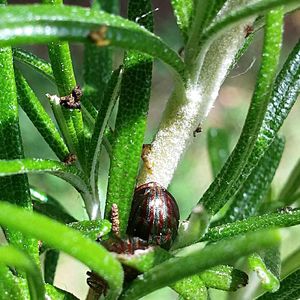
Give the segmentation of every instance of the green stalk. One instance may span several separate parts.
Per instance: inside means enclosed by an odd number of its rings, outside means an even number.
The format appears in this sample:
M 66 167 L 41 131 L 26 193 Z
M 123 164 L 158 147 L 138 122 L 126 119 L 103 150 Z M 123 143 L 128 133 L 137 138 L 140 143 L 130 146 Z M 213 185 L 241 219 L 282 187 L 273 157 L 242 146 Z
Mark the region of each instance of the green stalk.
M 85 170 L 85 139 L 83 125 L 82 114 L 80 110 L 76 109 L 72 110 L 61 107 L 57 107 L 53 104 L 54 113 L 62 133 L 68 146 L 70 151 L 77 156 L 80 165 L 83 170 Z M 67 42 L 51 42 L 48 46 L 49 55 L 54 76 L 60 96 L 64 96 L 69 95 L 76 86 L 76 81 L 73 68 L 69 46 Z M 42 0 L 42 3 L 47 4 L 60 5 L 64 4 L 62 0 Z

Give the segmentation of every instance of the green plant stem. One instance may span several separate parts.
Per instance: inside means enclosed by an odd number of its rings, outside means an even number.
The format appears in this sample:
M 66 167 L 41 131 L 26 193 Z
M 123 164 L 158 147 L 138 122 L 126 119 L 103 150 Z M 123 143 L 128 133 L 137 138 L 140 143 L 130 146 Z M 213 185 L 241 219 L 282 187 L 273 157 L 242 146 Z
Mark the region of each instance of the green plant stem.
M 45 298 L 45 291 L 44 284 L 40 270 L 38 268 L 30 258 L 22 252 L 16 248 L 12 246 L 2 246 L 0 249 L 0 260 L 1 264 L 4 264 L 11 267 L 15 267 L 22 270 L 26 272 L 26 276 L 27 278 L 30 295 L 30 299 L 35 300 L 40 300 Z
M 284 209 L 281 212 L 265 214 L 263 215 L 250 217 L 244 220 L 233 222 L 210 228 L 205 236 L 204 235 L 203 241 L 216 241 L 225 238 L 232 237 L 237 235 L 246 233 L 250 231 L 255 231 L 265 229 L 272 229 L 286 227 L 294 226 L 300 224 L 300 210 L 298 209 L 290 210 L 289 208 L 286 212 Z
M 85 237 L 77 231 L 57 222 L 36 213 L 31 213 L 7 203 L 2 202 L 0 205 L 0 224 L 15 230 L 18 230 L 25 234 L 33 237 L 37 239 L 42 240 L 50 246 L 56 249 L 64 252 L 72 256 L 85 264 L 97 273 L 107 281 L 110 288 L 107 297 L 108 300 L 116 299 L 121 291 L 123 280 L 123 271 L 120 263 L 114 258 L 112 254 L 105 249 L 99 244 Z
M 188 256 L 173 258 L 155 267 L 148 272 L 144 273 L 142 278 L 136 279 L 122 295 L 120 299 L 128 299 L 132 300 L 137 299 L 155 290 L 173 283 L 183 278 L 200 272 L 216 265 L 234 260 L 240 257 L 251 253 L 259 249 L 277 245 L 279 241 L 279 236 L 272 233 L 260 232 L 262 233 L 250 233 L 249 235 L 225 241 L 221 241 L 217 243 L 208 246 L 203 249 L 195 248 L 188 255 Z

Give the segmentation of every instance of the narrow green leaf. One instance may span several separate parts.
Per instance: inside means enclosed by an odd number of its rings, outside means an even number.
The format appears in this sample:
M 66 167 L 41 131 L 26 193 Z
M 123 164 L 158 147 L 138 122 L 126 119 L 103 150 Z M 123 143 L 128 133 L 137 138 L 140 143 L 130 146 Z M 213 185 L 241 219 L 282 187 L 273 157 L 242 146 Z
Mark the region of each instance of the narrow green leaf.
M 66 226 L 36 213 L 31 213 L 7 203 L 2 202 L 0 205 L 0 224 L 15 230 L 18 230 L 25 234 L 41 240 L 56 249 L 64 252 L 72 256 L 88 266 L 106 280 L 110 287 L 108 297 L 108 299 L 116 299 L 121 291 L 123 280 L 123 273 L 121 265 L 112 255 L 100 245 L 83 236 L 81 233 Z
M 33 204 L 33 209 L 38 212 L 47 216 L 64 224 L 74 222 L 77 220 L 69 214 L 60 203 L 60 202 L 55 199 L 49 195 L 37 190 L 36 188 L 30 188 L 30 192 Z
M 17 95 L 14 74 L 12 53 L 11 48 L 0 48 L 0 63 L 1 67 L 0 78 L 0 118 L 1 122 L 0 131 L 0 159 L 8 159 L 23 158 L 24 154 L 23 149 L 19 126 L 18 112 Z M 32 206 L 29 191 L 28 179 L 26 175 L 18 175 L 13 177 L 1 178 L 0 181 L 0 200 L 6 199 L 8 202 L 14 203 L 27 209 L 32 211 Z M 33 257 L 37 264 L 39 261 L 37 241 L 27 237 L 24 237 L 21 233 L 5 229 L 6 236 L 9 242 L 26 251 Z M 6 8 L 1 6 L 1 9 Z
M 105 91 L 102 105 L 99 111 L 96 119 L 94 128 L 92 136 L 89 144 L 88 163 L 88 169 L 90 173 L 90 181 L 92 185 L 93 190 L 96 191 L 98 178 L 97 177 L 98 164 L 103 137 L 110 117 L 119 95 L 120 82 L 121 80 L 120 73 L 120 69 L 116 69 L 118 70 L 114 71 L 106 87 Z
M 221 265 L 212 268 L 200 273 L 199 276 L 204 283 L 206 287 L 227 291 L 234 291 L 247 285 L 248 283 L 248 275 L 244 272 L 234 268 L 234 267 L 226 265 Z
M 136 182 L 146 126 L 147 116 L 151 89 L 152 71 L 152 59 L 148 56 L 135 51 L 131 51 L 125 54 L 124 63 L 124 70 L 122 78 L 117 118 L 116 120 L 114 140 L 112 146 L 112 158 L 110 164 L 110 168 L 107 197 L 105 213 L 108 219 L 113 202 L 118 205 L 120 214 L 120 231 L 125 234 L 130 211 L 132 198 Z M 128 18 L 135 21 L 140 16 L 148 13 L 152 8 L 149 0 L 130 0 L 128 8 Z M 149 30 L 153 30 L 153 16 L 149 14 L 144 17 L 138 19 L 138 23 Z
M 272 292 L 272 293 L 278 290 L 280 286 L 280 283 L 279 272 L 274 272 L 274 269 L 270 269 L 269 266 L 270 258 L 267 263 L 266 259 L 269 257 L 265 255 L 255 253 L 255 254 L 250 255 L 248 258 L 248 262 L 250 269 L 251 269 L 257 273 L 257 275 L 261 282 L 261 284 L 264 290 Z M 273 261 L 273 264 L 277 266 L 280 265 L 280 259 L 279 254 L 276 258 L 276 261 Z M 278 249 L 273 249 L 278 253 Z M 275 257 L 271 257 L 274 259 Z
M 227 132 L 225 130 L 217 128 L 210 128 L 207 132 L 207 144 L 211 167 L 214 178 L 215 177 L 221 169 L 226 161 L 230 153 L 229 146 L 229 136 Z
M 260 207 L 268 191 L 282 156 L 284 148 L 284 140 L 280 138 L 275 138 L 275 139 L 268 149 L 258 162 L 256 166 L 235 196 L 230 206 L 225 215 L 221 220 L 222 223 L 226 223 L 244 219 L 257 214 Z M 249 160 L 251 161 L 251 156 Z
M 85 163 L 85 139 L 82 115 L 81 111 L 77 109 L 72 110 L 61 107 L 61 110 L 56 110 L 56 106 L 53 106 L 55 113 L 55 117 L 56 117 L 62 133 L 72 153 L 77 155 L 78 162 L 84 171 L 86 166 Z M 73 68 L 69 45 L 67 42 L 57 41 L 59 42 L 53 42 L 48 44 L 48 51 L 55 80 L 58 90 L 60 96 L 66 96 L 72 93 L 72 91 L 77 85 Z M 63 7 L 63 0 L 40 0 L 45 4 L 51 4 L 54 6 Z M 62 112 L 63 116 L 59 116 L 60 112 Z M 68 130 L 65 130 L 65 125 L 67 126 Z
M 127 20 L 104 12 L 100 12 L 76 6 L 59 6 L 55 7 L 42 5 L 15 5 L 1 8 L 0 9 L 0 46 L 13 45 L 31 43 L 46 43 L 59 40 L 80 41 L 85 42 L 90 41 L 89 35 L 91 31 L 104 29 L 104 44 L 129 49 L 140 51 L 156 57 L 173 67 L 181 75 L 184 69 L 184 64 L 178 54 L 169 47 L 158 37 L 133 22 Z
M 4 265 L 0 265 L 0 279 L 1 277 L 0 284 L 0 298 L 4 300 L 12 299 L 16 299 L 21 300 L 25 299 L 25 295 L 24 294 L 28 293 L 28 289 L 26 292 L 27 287 L 26 286 L 24 290 L 19 284 L 19 278 L 13 275 L 10 269 Z
M 300 295 L 300 270 L 299 270 L 286 277 L 280 284 L 280 289 L 275 293 L 267 293 L 256 299 L 261 300 L 288 300 L 299 299 Z
M 188 39 L 189 31 L 194 12 L 194 0 L 187 0 L 189 1 L 183 0 L 172 0 L 171 3 L 172 3 L 173 11 L 177 21 L 177 25 L 178 25 L 183 35 L 185 41 Z
M 246 285 L 248 281 L 248 277 L 245 273 L 234 268 L 230 266 L 220 265 L 207 270 L 193 276 L 182 279 L 175 284 L 170 286 L 177 292 L 176 286 L 178 285 L 179 287 L 184 286 L 188 289 L 193 289 L 193 282 L 198 280 L 195 277 L 201 278 L 205 286 L 218 289 L 229 291 L 237 290 L 239 288 Z M 126 265 L 138 270 L 143 273 L 147 271 L 173 257 L 175 257 L 172 254 L 158 247 L 148 249 L 144 253 L 140 253 L 135 255 L 127 256 L 129 255 L 120 255 L 119 259 L 122 264 Z M 204 291 L 199 291 L 202 295 Z
M 256 216 L 250 217 L 244 220 L 238 221 L 217 226 L 210 228 L 207 233 L 202 240 L 216 241 L 224 238 L 233 237 L 237 235 L 246 233 L 250 231 L 255 231 L 265 229 L 272 229 L 286 227 L 294 226 L 300 224 L 300 209 L 287 209 L 276 213 L 272 213 Z
M 28 51 L 21 49 L 17 48 L 13 48 L 13 53 L 14 59 L 19 61 L 27 65 L 40 73 L 55 83 L 55 79 L 53 73 L 52 68 L 50 63 L 44 60 Z M 83 89 L 82 106 L 82 112 L 84 116 L 88 121 L 92 118 L 92 124 L 96 118 L 97 112 L 93 106 L 84 96 L 94 92 L 88 90 L 94 88 L 89 88 L 89 86 L 85 86 Z
M 55 81 L 51 65 L 50 63 L 42 59 L 30 52 L 19 48 L 13 48 L 13 58 L 29 66 L 52 81 Z
M 208 291 L 203 281 L 197 275 L 193 275 L 195 276 L 188 277 L 181 280 L 177 282 L 171 286 L 173 290 L 175 290 L 182 298 L 183 299 L 191 299 L 204 300 L 208 299 Z
M 42 173 L 49 173 L 59 177 L 63 179 L 68 182 L 75 187 L 82 196 L 83 200 L 84 200 L 87 211 L 90 216 L 93 215 L 94 204 L 94 200 L 92 196 L 84 174 L 79 171 L 76 167 L 66 165 L 57 161 L 50 160 L 36 159 L 17 159 L 15 160 L 0 160 L 0 176 L 5 176 L 19 174 Z
M 276 73 L 281 49 L 283 16 L 282 9 L 268 13 L 266 20 L 266 26 L 262 62 L 255 90 L 244 126 L 239 140 L 234 150 L 219 174 L 216 179 L 205 193 L 201 200 L 205 208 L 212 214 L 216 213 L 226 202 L 231 197 L 230 192 L 232 192 L 232 187 L 241 176 L 243 170 L 246 165 L 261 131 L 264 132 L 263 123 L 270 98 L 270 93 Z
M 58 251 L 50 249 L 46 252 L 45 256 L 44 265 L 44 278 L 45 282 L 49 284 L 53 284 L 56 271 L 56 269 L 59 257 L 59 251 Z
M 17 89 L 18 97 L 18 101 L 22 108 L 25 112 L 34 125 L 57 156 L 63 162 L 69 154 L 68 149 L 55 126 L 53 122 L 43 107 L 33 91 L 19 70 L 15 68 L 15 74 Z
M 26 254 L 16 248 L 12 246 L 2 246 L 0 249 L 0 260 L 1 264 L 4 264 L 11 267 L 15 267 L 22 270 L 26 272 L 26 276 L 27 278 L 30 295 L 30 299 L 35 300 L 40 300 L 45 298 L 45 290 L 43 281 L 41 273 L 37 266 L 34 263 Z M 13 206 L 10 204 L 0 203 L 1 207 L 8 206 Z M 5 218 L 9 218 L 6 214 Z M 30 214 L 30 211 L 25 213 Z M 19 207 L 17 210 L 21 210 Z M 13 215 L 10 217 L 13 218 Z M 1 224 L 4 225 L 4 223 Z
M 259 233 L 251 233 L 246 236 L 240 237 L 233 239 L 221 241 L 217 243 L 209 245 L 203 249 L 200 246 L 190 251 L 187 256 L 173 258 L 153 268 L 148 272 L 144 273 L 142 277 L 136 279 L 122 295 L 119 299 L 137 299 L 155 290 L 173 283 L 185 277 L 193 275 L 212 267 L 238 258 L 251 253 L 261 248 L 267 248 L 277 245 L 279 241 L 279 236 L 272 233 L 261 232 Z
M 238 190 L 241 185 L 251 172 L 253 168 L 257 163 L 260 157 L 272 142 L 294 104 L 300 91 L 300 40 L 290 54 L 281 71 L 276 79 L 271 97 L 262 126 L 254 147 L 253 152 L 242 172 L 245 175 L 237 178 L 233 185 L 229 194 L 233 196 L 234 191 Z M 292 178 L 289 178 L 288 183 L 292 182 Z M 288 202 L 289 197 L 285 198 Z
M 191 61 L 195 59 L 199 50 L 198 46 L 199 40 L 202 34 L 206 24 L 211 17 L 213 13 L 214 6 L 216 1 L 197 0 L 199 1 L 193 1 L 194 6 L 193 9 L 193 21 L 189 29 L 188 36 L 189 38 L 186 44 L 185 57 L 186 65 L 190 65 L 194 63 Z
M 208 44 L 218 36 L 225 32 L 230 28 L 239 23 L 251 17 L 263 14 L 273 9 L 277 9 L 282 6 L 288 7 L 288 5 L 291 5 L 290 10 L 296 9 L 299 5 L 299 2 L 296 0 L 270 0 L 266 1 L 264 0 L 261 0 L 250 3 L 247 3 L 247 5 L 242 5 L 234 10 L 230 10 L 228 14 L 225 15 L 221 18 L 216 18 L 205 30 L 199 42 L 198 49 L 205 48 L 207 44 Z
M 89 238 L 94 241 L 99 237 L 102 237 L 108 234 L 111 230 L 111 223 L 108 221 L 104 219 L 100 220 L 84 221 L 70 223 L 68 226 L 74 229 L 79 231 L 85 236 Z
M 104 95 L 103 92 L 108 81 L 111 75 L 112 69 L 112 48 L 110 47 L 101 48 L 87 42 L 84 49 L 84 83 L 85 81 L 84 90 L 85 90 L 83 100 L 82 98 L 83 105 L 87 101 L 95 106 L 98 111 L 101 106 L 102 100 Z M 115 10 L 116 2 L 115 0 L 111 1 L 106 1 L 100 0 L 93 2 L 91 9 L 96 11 L 102 9 L 107 12 L 111 13 Z

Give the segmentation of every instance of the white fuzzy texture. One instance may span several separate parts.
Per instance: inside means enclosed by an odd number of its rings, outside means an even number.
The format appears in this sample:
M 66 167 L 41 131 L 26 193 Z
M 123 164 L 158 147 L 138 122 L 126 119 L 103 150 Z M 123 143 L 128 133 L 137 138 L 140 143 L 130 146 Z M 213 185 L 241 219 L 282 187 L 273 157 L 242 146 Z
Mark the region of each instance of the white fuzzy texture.
M 151 150 L 147 156 L 147 165 L 142 168 L 138 181 L 138 185 L 153 181 L 158 183 L 167 188 L 171 181 L 180 159 L 191 142 L 193 138 L 193 133 L 197 126 L 202 123 L 213 106 L 214 102 L 218 95 L 221 86 L 226 77 L 229 68 L 237 52 L 243 43 L 245 35 L 245 26 L 250 23 L 248 21 L 233 28 L 217 39 L 212 43 L 207 52 L 201 69 L 198 78 L 189 81 L 186 90 L 178 83 L 167 105 L 161 124 L 153 142 Z M 242 3 L 249 2 L 244 0 L 229 0 L 226 5 L 220 13 L 220 17 L 234 7 Z

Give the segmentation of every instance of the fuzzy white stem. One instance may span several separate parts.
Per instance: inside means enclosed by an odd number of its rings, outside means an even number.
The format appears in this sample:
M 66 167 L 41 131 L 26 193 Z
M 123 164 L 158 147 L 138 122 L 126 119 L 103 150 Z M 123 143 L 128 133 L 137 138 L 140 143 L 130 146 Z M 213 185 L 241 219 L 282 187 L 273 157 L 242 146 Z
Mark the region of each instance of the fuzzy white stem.
M 186 89 L 179 83 L 176 84 L 175 89 L 169 101 L 166 109 L 158 132 L 152 144 L 151 150 L 147 156 L 147 166 L 144 165 L 138 179 L 138 185 L 153 181 L 158 183 L 167 188 L 182 156 L 193 139 L 193 133 L 199 123 L 201 124 L 213 106 L 213 104 L 218 95 L 219 90 L 227 74 L 229 68 L 237 52 L 242 45 L 245 37 L 244 30 L 249 21 L 233 28 L 212 43 L 205 56 L 198 78 L 193 77 L 188 83 Z M 245 0 L 228 0 L 234 6 L 245 2 Z M 233 7 L 227 5 L 223 11 L 227 11 Z

